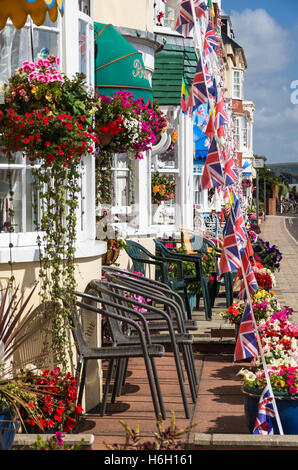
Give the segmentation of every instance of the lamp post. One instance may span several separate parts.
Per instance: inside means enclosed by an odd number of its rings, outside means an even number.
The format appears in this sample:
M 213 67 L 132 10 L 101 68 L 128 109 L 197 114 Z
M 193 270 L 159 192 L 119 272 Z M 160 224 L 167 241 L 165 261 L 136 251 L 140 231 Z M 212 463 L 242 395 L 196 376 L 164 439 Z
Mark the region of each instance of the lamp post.
M 261 159 L 258 159 L 254 158 L 253 163 L 253 167 L 255 168 L 256 172 L 256 193 L 257 219 L 257 224 L 259 220 L 259 183 L 258 168 L 264 168 L 264 160 L 260 158 Z
M 266 219 L 266 180 L 264 176 L 264 222 Z
M 256 210 L 257 220 L 257 224 L 259 224 L 259 179 L 258 172 L 256 169 Z

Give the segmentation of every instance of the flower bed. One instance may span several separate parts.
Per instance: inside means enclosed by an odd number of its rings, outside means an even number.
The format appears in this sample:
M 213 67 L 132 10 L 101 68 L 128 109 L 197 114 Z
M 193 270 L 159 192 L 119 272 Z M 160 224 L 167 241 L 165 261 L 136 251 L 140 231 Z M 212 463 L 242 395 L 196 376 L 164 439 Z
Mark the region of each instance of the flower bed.
M 293 311 L 292 307 L 280 305 L 274 293 L 268 289 L 275 283 L 274 271 L 279 268 L 279 263 L 283 256 L 273 244 L 272 248 L 269 243 L 259 239 L 258 250 L 254 253 L 261 254 L 260 258 L 266 267 L 259 264 L 254 268 L 256 277 L 259 284 L 259 289 L 254 295 L 252 304 L 263 353 L 265 359 L 269 377 L 274 395 L 281 397 L 289 397 L 298 398 L 298 326 L 290 320 Z M 242 377 L 243 388 L 244 392 L 253 395 L 260 395 L 267 384 L 263 362 L 260 356 L 252 359 L 251 364 L 249 368 L 242 368 L 238 374 Z

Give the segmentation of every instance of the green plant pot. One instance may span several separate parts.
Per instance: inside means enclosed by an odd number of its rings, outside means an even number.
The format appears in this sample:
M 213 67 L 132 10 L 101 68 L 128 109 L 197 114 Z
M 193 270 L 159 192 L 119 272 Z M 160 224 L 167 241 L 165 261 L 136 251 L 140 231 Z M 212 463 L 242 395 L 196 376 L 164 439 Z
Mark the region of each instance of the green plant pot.
M 14 440 L 17 428 L 17 420 L 13 412 L 10 408 L 0 408 L 0 450 L 11 450 Z
M 277 396 L 276 394 L 275 398 L 276 404 L 282 427 L 283 431 L 285 435 L 298 435 L 298 398 L 292 398 L 287 395 L 283 396 Z M 245 413 L 248 429 L 252 433 L 257 415 L 260 396 L 256 394 L 250 393 L 246 393 L 244 390 L 245 397 L 245 401 L 244 405 Z M 272 417 L 272 422 L 274 434 L 279 434 L 279 430 L 276 419 Z

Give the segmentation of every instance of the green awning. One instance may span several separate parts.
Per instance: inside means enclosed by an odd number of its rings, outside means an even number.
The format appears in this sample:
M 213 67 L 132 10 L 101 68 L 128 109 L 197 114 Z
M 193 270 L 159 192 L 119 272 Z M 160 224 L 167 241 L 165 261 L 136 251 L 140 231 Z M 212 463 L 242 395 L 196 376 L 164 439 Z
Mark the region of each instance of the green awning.
M 94 23 L 95 39 L 95 84 L 97 92 L 111 97 L 117 91 L 127 90 L 133 94 L 135 99 L 142 98 L 146 104 L 148 100 L 153 101 L 153 92 L 149 81 L 146 77 L 146 73 L 141 51 L 140 52 L 134 47 L 110 24 Z
M 170 105 L 179 106 L 181 101 L 181 91 L 182 79 L 184 79 L 189 89 L 191 88 L 193 78 L 197 65 L 197 59 L 194 47 L 187 46 L 176 44 L 165 44 L 162 50 L 155 54 L 155 62 L 154 73 L 152 79 L 152 83 L 154 98 L 159 104 L 161 106 Z

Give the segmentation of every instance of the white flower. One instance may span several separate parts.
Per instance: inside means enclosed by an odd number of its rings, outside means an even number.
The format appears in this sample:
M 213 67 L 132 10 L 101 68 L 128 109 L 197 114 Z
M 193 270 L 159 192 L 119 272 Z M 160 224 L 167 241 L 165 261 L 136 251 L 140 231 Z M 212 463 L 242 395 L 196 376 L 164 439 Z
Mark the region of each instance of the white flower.
M 256 379 L 256 375 L 252 372 L 246 369 L 241 369 L 238 373 L 237 375 L 242 375 L 246 380 L 250 382 L 254 382 Z

